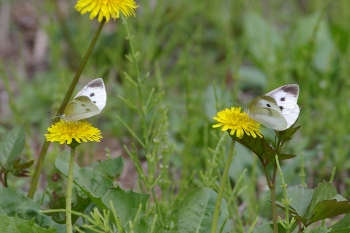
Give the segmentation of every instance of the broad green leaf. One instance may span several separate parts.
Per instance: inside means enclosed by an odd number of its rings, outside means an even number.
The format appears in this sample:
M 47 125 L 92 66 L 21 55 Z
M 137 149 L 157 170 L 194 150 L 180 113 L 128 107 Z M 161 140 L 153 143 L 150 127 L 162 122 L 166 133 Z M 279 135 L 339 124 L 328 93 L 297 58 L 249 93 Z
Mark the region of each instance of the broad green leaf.
M 74 174 L 73 179 L 75 184 L 77 184 L 91 199 L 99 208 L 112 210 L 110 204 L 111 200 L 117 215 L 120 218 L 123 225 L 129 227 L 128 223 L 134 219 L 140 205 L 142 205 L 142 210 L 140 218 L 145 208 L 150 195 L 148 194 L 141 194 L 130 191 L 126 191 L 119 188 L 112 188 L 113 183 L 108 177 L 107 175 L 115 175 L 118 170 L 109 169 L 105 174 L 98 170 L 99 168 L 88 168 L 90 167 L 81 168 L 76 164 L 74 164 Z M 56 167 L 65 175 L 67 176 L 70 157 L 69 151 L 64 151 L 58 155 L 55 162 Z M 111 162 L 120 164 L 121 159 L 118 159 Z
M 49 229 L 57 229 L 57 232 L 65 232 L 65 225 L 60 225 L 53 221 L 50 217 L 45 215 L 40 212 L 40 205 L 32 200 L 13 190 L 5 187 L 0 187 L 0 214 L 4 214 L 11 217 L 16 216 L 21 219 L 28 220 L 34 219 L 35 223 L 41 227 Z
M 35 225 L 34 219 L 30 220 L 26 220 L 20 219 L 15 216 L 16 217 L 11 217 L 4 215 L 0 214 L 0 228 L 2 233 L 50 233 L 54 233 L 58 230 L 54 229 L 48 229 L 42 228 L 36 224 Z
M 76 194 L 73 202 L 72 205 L 72 210 L 78 212 L 84 212 L 89 205 L 91 205 L 91 199 L 89 198 L 84 198 Z M 49 206 L 48 209 L 64 209 L 66 208 L 65 203 L 66 205 L 66 197 L 64 196 L 60 196 L 54 199 L 53 199 L 49 202 Z M 58 212 L 54 213 L 47 213 L 47 215 L 52 217 L 52 219 L 58 223 L 63 224 L 65 224 L 66 220 L 65 215 L 66 217 L 66 212 Z M 72 215 L 72 223 L 76 223 L 74 222 L 81 216 L 73 215 Z
M 94 169 L 95 169 L 112 178 L 113 179 L 119 176 L 120 176 L 123 171 L 124 163 L 123 159 L 120 155 L 119 157 L 112 159 L 105 160 L 99 163 Z
M 350 213 L 350 202 L 348 201 L 338 201 L 334 199 L 332 200 L 325 200 L 318 203 L 315 207 L 312 212 L 312 218 L 307 222 L 307 226 L 314 222 L 328 218 L 334 217 L 342 214 L 346 214 Z
M 179 207 L 176 212 L 176 224 L 178 227 L 179 232 L 205 233 L 211 231 L 212 222 L 215 205 L 217 197 L 217 193 L 209 188 L 196 188 L 198 189 L 191 190 L 185 197 L 182 203 L 180 203 Z M 228 210 L 227 205 L 225 200 L 222 200 L 218 225 L 217 230 L 218 233 L 224 223 L 223 233 L 232 232 L 233 228 L 229 219 L 225 224 L 225 221 L 228 217 Z
M 14 128 L 8 133 L 6 135 L 0 142 L 0 166 L 6 168 L 8 163 L 9 163 L 17 158 L 20 154 L 23 149 L 25 140 L 24 128 L 23 125 L 21 125 Z
M 291 203 L 290 206 L 295 210 L 297 215 L 303 216 L 305 214 L 313 196 L 314 191 L 313 189 L 309 189 L 301 186 L 292 186 L 287 189 L 287 197 L 291 199 Z
M 101 201 L 107 208 L 111 210 L 110 202 L 111 200 L 117 215 L 120 219 L 123 225 L 125 226 L 130 222 L 128 221 L 133 221 L 141 204 L 142 206 L 141 211 L 141 216 L 146 207 L 147 202 L 150 196 L 149 194 L 144 194 L 136 193 L 132 191 L 126 191 L 119 188 L 113 188 L 109 189 L 107 193 L 102 197 Z
M 340 195 L 337 192 L 335 188 L 331 183 L 323 182 L 314 190 L 302 187 L 296 186 L 292 187 L 287 190 L 288 194 L 288 198 L 291 198 L 290 213 L 297 221 L 301 222 L 306 226 L 307 226 L 317 221 L 322 220 L 343 214 L 350 213 L 350 202 Z M 277 204 L 279 207 L 284 209 L 284 205 L 279 202 Z
M 292 137 L 295 133 L 301 126 L 298 126 L 294 127 L 290 127 L 289 129 L 282 131 L 280 131 L 276 134 L 277 136 L 280 140 L 285 142 L 291 139 L 292 139 Z
M 277 151 L 271 147 L 269 143 L 263 138 L 258 137 L 258 136 L 255 138 L 251 136 L 244 134 L 244 135 L 241 139 L 236 137 L 235 135 L 230 135 L 230 137 L 238 142 L 247 148 L 255 153 L 259 158 L 263 166 L 267 166 L 268 163 L 272 161 L 273 163 L 275 160 L 275 156 L 277 153 Z M 279 154 L 279 161 L 295 157 L 295 155 L 285 154 Z
M 314 213 L 314 209 L 317 204 L 322 201 L 326 200 L 330 200 L 332 199 L 338 194 L 336 189 L 331 183 L 327 182 L 322 182 L 324 183 L 319 184 L 315 190 L 310 204 L 309 203 L 309 207 L 304 217 L 310 218 L 312 217 L 312 213 Z
M 96 198 L 100 198 L 107 192 L 109 188 L 111 188 L 113 184 L 111 180 L 105 175 L 97 169 L 87 167 L 85 168 L 81 168 L 76 164 L 74 162 L 74 172 L 73 179 L 75 183 L 92 197 Z M 57 169 L 59 169 L 66 177 L 68 174 L 68 169 L 69 165 L 70 155 L 68 151 L 62 151 L 57 157 L 55 161 L 55 165 Z

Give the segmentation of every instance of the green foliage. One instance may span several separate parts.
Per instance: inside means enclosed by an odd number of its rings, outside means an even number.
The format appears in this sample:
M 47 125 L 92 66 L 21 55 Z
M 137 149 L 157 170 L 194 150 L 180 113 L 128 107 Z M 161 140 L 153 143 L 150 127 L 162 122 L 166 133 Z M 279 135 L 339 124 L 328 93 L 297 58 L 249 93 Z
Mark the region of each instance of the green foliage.
M 6 188 L 8 185 L 7 181 L 8 177 L 8 172 L 18 177 L 24 177 L 28 176 L 28 170 L 25 170 L 32 166 L 34 160 L 27 162 L 19 157 L 24 147 L 25 141 L 25 136 L 24 129 L 23 125 L 19 125 L 11 130 L 10 132 L 5 135 L 0 142 L 0 181 Z
M 35 224 L 34 219 L 30 220 L 23 220 L 16 217 L 11 217 L 4 215 L 0 214 L 0 227 L 2 232 L 5 233 L 11 233 L 15 232 L 22 233 L 54 233 L 58 231 L 55 229 L 48 229 L 42 228 Z
M 37 225 L 43 228 L 52 229 L 57 229 L 57 232 L 64 232 L 64 225 L 60 225 L 55 222 L 49 217 L 41 213 L 40 212 L 40 205 L 36 202 L 11 189 L 3 187 L 0 187 L 0 197 L 1 195 L 0 204 L 0 213 L 12 217 L 16 217 L 23 220 L 29 220 L 28 224 L 32 225 L 32 229 L 36 229 Z M 14 224 L 18 223 L 13 220 L 9 220 Z M 33 219 L 36 225 L 31 224 Z
M 8 167 L 8 164 L 13 161 L 19 156 L 23 149 L 25 140 L 24 130 L 24 126 L 17 126 L 8 133 L 0 142 L 0 166 L 4 168 Z
M 296 186 L 287 189 L 288 197 L 292 199 L 289 208 L 289 210 L 292 215 L 297 221 L 302 223 L 306 227 L 315 222 L 340 215 L 350 213 L 350 208 L 349 201 L 337 193 L 336 188 L 329 183 L 325 182 L 318 185 L 316 189 L 309 189 L 304 187 Z M 284 208 L 283 204 L 279 203 L 278 206 Z M 348 232 L 350 229 L 348 227 Z
M 184 197 L 184 201 L 180 203 L 179 207 L 176 211 L 175 221 L 179 232 L 210 232 L 212 221 L 214 209 L 217 197 L 217 193 L 210 189 L 206 188 L 197 188 L 199 189 L 192 190 Z M 232 232 L 233 229 L 231 221 L 229 219 L 228 211 L 226 202 L 222 202 L 221 204 L 220 211 L 219 222 L 217 228 L 217 232 Z
M 272 232 L 270 193 L 265 192 L 269 185 L 262 177 L 267 173 L 272 180 L 276 153 L 278 155 L 285 182 L 292 185 L 284 198 L 277 178 L 274 186 L 280 207 L 284 207 L 283 201 L 290 201 L 289 214 L 304 225 L 303 229 L 293 229 L 307 232 L 349 232 L 349 214 L 340 220 L 332 217 L 348 211 L 348 201 L 339 198 L 338 192 L 345 197 L 349 196 L 349 148 L 350 50 L 349 1 L 275 1 L 183 1 L 141 1 L 135 15 L 124 22 L 120 19 L 105 25 L 76 89 L 94 78 L 101 77 L 105 80 L 108 98 L 106 107 L 101 114 L 89 120 L 101 130 L 104 138 L 101 143 L 88 143 L 78 147 L 74 175 L 73 210 L 85 216 L 74 214 L 74 226 L 89 233 L 87 225 L 119 232 L 179 232 L 183 229 L 200 227 L 203 232 L 209 231 L 211 207 L 219 187 L 230 138 L 211 128 L 212 118 L 218 110 L 237 104 L 246 105 L 250 99 L 287 83 L 298 83 L 300 87 L 299 103 L 302 107 L 300 118 L 294 128 L 276 134 L 268 129 L 263 129 L 264 139 L 257 140 L 244 136 L 239 142 L 246 147 L 236 146 L 225 189 L 220 221 L 233 232 Z M 53 1 L 35 2 L 25 14 L 19 10 L 26 9 L 14 1 L 0 4 L 12 14 L 8 19 L 12 24 L 3 27 L 0 68 L 1 101 L 0 108 L 0 161 L 2 184 L 17 190 L 28 190 L 28 170 L 39 153 L 49 122 L 62 100 L 76 69 L 88 46 L 96 27 L 96 22 L 88 20 L 87 14 L 82 16 L 73 9 L 74 1 L 60 6 Z M 34 215 L 36 224 L 42 219 L 64 223 L 65 212 L 41 214 L 38 209 L 64 209 L 65 178 L 52 185 L 47 185 L 57 167 L 62 174 L 67 175 L 69 156 L 59 145 L 51 145 L 36 194 L 30 205 L 24 197 L 12 190 L 0 202 L 3 209 L 9 202 L 12 210 L 0 213 L 11 216 L 30 221 Z M 18 15 L 29 17 L 36 26 L 36 31 L 18 19 Z M 95 163 L 106 147 L 111 151 L 109 159 Z M 333 167 L 337 169 L 332 183 L 336 189 L 321 181 L 329 179 Z M 45 54 L 41 63 L 32 57 L 38 50 Z M 130 191 L 125 190 L 121 180 L 128 178 Z M 286 213 L 278 210 L 277 215 L 285 221 Z M 196 213 L 205 213 L 203 220 L 196 220 Z M 47 223 L 53 228 L 62 229 L 60 224 Z M 48 49 L 43 48 L 41 39 L 45 37 Z M 302 183 L 313 189 L 293 185 Z M 6 30 L 11 43 L 7 47 Z M 279 232 L 288 232 L 279 224 Z M 121 178 L 122 171 L 129 173 Z M 203 202 L 211 205 L 200 206 Z

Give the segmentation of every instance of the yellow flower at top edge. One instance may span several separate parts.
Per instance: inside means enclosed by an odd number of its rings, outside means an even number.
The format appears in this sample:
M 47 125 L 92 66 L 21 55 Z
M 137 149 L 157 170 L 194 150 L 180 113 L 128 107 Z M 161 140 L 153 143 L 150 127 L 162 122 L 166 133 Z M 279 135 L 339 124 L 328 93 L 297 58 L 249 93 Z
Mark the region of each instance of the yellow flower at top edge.
M 106 18 L 106 22 L 109 22 L 110 18 L 116 19 L 120 17 L 119 11 L 126 17 L 135 16 L 135 10 L 137 7 L 136 3 L 132 0 L 78 0 L 74 8 L 83 15 L 87 12 L 91 12 L 90 17 L 91 20 L 98 15 L 98 22 L 101 22 L 104 17 Z
M 259 123 L 254 120 L 250 118 L 246 112 L 241 112 L 241 107 L 237 108 L 231 107 L 231 109 L 227 108 L 226 109 L 219 112 L 218 112 L 216 117 L 212 118 L 220 123 L 211 126 L 214 128 L 222 127 L 221 131 L 225 131 L 230 130 L 230 135 L 234 135 L 236 133 L 237 138 L 241 138 L 246 134 L 255 138 L 256 138 L 256 134 L 262 138 L 263 136 L 260 131 L 260 123 Z
M 83 142 L 92 141 L 100 142 L 100 140 L 102 137 L 101 133 L 99 129 L 92 126 L 89 122 L 85 120 L 79 121 L 66 121 L 62 119 L 60 121 L 54 124 L 48 128 L 48 134 L 45 134 L 46 140 L 53 142 L 57 141 L 61 144 L 67 143 L 68 145 L 72 143 L 73 139 L 79 143 Z

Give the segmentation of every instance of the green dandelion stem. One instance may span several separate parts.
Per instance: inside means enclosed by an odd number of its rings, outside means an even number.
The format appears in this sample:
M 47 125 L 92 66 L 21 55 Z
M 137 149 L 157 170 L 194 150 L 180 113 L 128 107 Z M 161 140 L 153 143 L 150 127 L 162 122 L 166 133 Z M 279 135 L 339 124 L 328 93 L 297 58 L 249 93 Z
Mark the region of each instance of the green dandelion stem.
M 231 163 L 233 159 L 233 155 L 235 143 L 235 140 L 232 139 L 230 147 L 226 161 L 222 177 L 220 183 L 219 191 L 218 192 L 218 196 L 216 202 L 212 224 L 211 233 L 216 233 L 220 211 L 221 204 L 225 188 L 225 187 L 227 183 L 228 174 L 230 166 Z
M 270 188 L 271 200 L 272 215 L 273 223 L 273 231 L 274 233 L 278 233 L 277 216 L 276 196 L 275 191 L 275 187 L 277 170 L 277 166 L 275 163 L 273 175 L 272 179 L 270 179 L 267 169 L 267 166 L 264 166 L 264 170 L 265 176 L 268 184 L 269 190 Z
M 86 64 L 91 54 L 99 36 L 104 24 L 105 20 L 104 18 L 100 24 L 95 34 L 85 55 L 76 73 L 66 94 L 57 113 L 57 116 L 63 115 L 62 114 L 72 94 L 77 83 Z M 34 196 L 37 186 L 45 158 L 50 143 L 49 141 L 45 141 L 42 147 L 39 155 L 38 162 L 37 162 L 31 182 L 28 194 L 28 197 L 32 199 Z M 54 119 L 54 123 L 58 122 L 61 118 L 57 117 L 55 118 Z
M 72 203 L 71 204 L 72 198 L 72 193 L 73 179 L 74 163 L 75 147 L 72 147 L 71 150 L 71 156 L 69 165 L 68 178 L 67 186 L 66 199 L 66 211 L 67 209 L 66 218 L 66 232 L 68 233 L 72 233 L 72 219 L 71 215 Z

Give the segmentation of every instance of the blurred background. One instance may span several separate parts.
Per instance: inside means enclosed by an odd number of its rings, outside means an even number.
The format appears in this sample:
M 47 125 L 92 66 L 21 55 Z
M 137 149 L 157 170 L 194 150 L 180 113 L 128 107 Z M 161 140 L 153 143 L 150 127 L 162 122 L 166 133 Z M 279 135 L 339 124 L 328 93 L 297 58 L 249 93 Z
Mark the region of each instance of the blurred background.
M 207 148 L 214 148 L 218 142 L 219 129 L 212 129 L 213 118 L 218 110 L 239 105 L 244 107 L 254 98 L 285 84 L 296 83 L 300 85 L 299 105 L 303 107 L 297 124 L 302 126 L 284 150 L 299 156 L 282 164 L 286 182 L 290 185 L 301 184 L 300 170 L 302 154 L 306 174 L 305 181 L 311 189 L 319 183 L 330 178 L 333 167 L 337 168 L 333 182 L 344 197 L 349 198 L 350 138 L 350 48 L 350 0 L 329 1 L 307 0 L 261 0 L 257 1 L 235 0 L 149 1 L 137 0 L 136 16 L 127 19 L 133 37 L 132 41 L 140 56 L 139 63 L 140 72 L 145 81 L 142 87 L 145 101 L 153 87 L 158 100 L 155 106 L 167 115 L 166 140 L 162 142 L 162 147 L 169 148 L 169 180 L 176 183 L 183 193 L 202 184 L 199 171 L 206 171 L 207 162 L 213 153 Z M 1 0 L 0 8 L 0 138 L 16 124 L 24 124 L 26 128 L 26 146 L 23 156 L 29 160 L 37 158 L 44 136 L 54 117 L 75 72 L 98 26 L 97 20 L 89 20 L 89 14 L 81 15 L 74 9 L 75 1 Z M 101 114 L 89 119 L 95 127 L 99 127 L 103 135 L 102 143 L 89 143 L 79 149 L 78 161 L 81 166 L 86 166 L 99 159 L 105 159 L 106 147 L 113 157 L 123 155 L 127 165 L 120 181 L 125 189 L 134 189 L 137 178 L 137 174 L 123 147 L 138 143 L 117 117 L 118 116 L 137 133 L 141 133 L 140 117 L 117 96 L 138 103 L 135 87 L 126 78 L 126 74 L 132 78 L 136 75 L 135 66 L 124 56 L 130 53 L 130 46 L 121 20 L 111 20 L 105 26 L 73 95 L 94 78 L 103 77 L 107 91 L 107 105 Z M 265 179 L 256 158 L 242 147 L 237 146 L 237 152 L 229 175 L 234 183 L 244 168 L 248 169 L 245 182 L 258 201 L 263 200 L 259 207 L 260 215 L 264 214 L 264 205 L 268 206 Z M 51 145 L 43 173 L 48 177 L 55 173 L 54 158 L 65 146 Z M 26 189 L 29 179 L 11 177 L 10 187 Z M 265 136 L 273 139 L 273 130 L 263 129 Z M 145 152 L 140 148 L 138 155 L 141 161 L 145 161 Z M 228 136 L 223 144 L 227 147 L 229 143 Z M 47 181 L 43 178 L 42 189 Z

